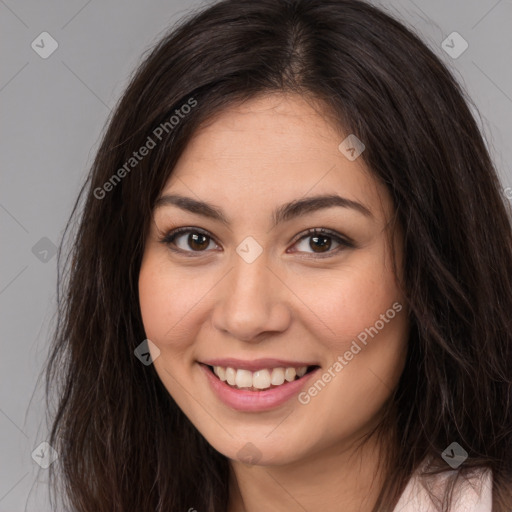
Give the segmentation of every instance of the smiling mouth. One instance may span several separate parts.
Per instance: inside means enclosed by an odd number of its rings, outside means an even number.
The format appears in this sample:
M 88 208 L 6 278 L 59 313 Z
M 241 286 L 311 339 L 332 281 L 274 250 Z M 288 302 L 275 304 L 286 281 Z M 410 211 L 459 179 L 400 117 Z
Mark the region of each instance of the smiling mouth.
M 292 367 L 281 367 L 264 369 L 253 372 L 246 370 L 227 367 L 205 365 L 215 377 L 233 389 L 258 392 L 269 390 L 284 386 L 289 383 L 301 379 L 306 375 L 321 367 L 317 365 L 305 366 L 296 368 Z

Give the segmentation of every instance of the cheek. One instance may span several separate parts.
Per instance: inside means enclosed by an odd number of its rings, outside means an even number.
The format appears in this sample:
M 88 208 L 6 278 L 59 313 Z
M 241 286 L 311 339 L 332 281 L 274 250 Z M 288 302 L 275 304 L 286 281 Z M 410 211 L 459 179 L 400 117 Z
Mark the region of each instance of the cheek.
M 142 318 L 146 334 L 152 341 L 159 343 L 163 336 L 166 328 L 169 329 L 168 318 L 170 310 L 170 304 L 173 302 L 172 289 L 167 288 L 166 283 L 165 276 L 155 268 L 152 264 L 151 258 L 145 258 L 141 267 L 139 278 L 139 299 Z
M 167 263 L 161 261 L 156 255 L 149 254 L 143 261 L 139 276 L 139 297 L 142 319 L 147 337 L 153 341 L 162 348 L 170 345 L 170 340 L 174 341 L 173 346 L 178 347 L 185 331 L 184 327 L 187 322 L 187 316 L 193 308 L 198 299 L 193 291 L 196 287 L 184 285 L 183 281 L 175 271 L 171 272 Z
M 202 273 L 192 268 L 180 268 L 171 265 L 166 256 L 156 249 L 150 247 L 143 259 L 139 275 L 138 285 L 141 314 L 146 336 L 159 347 L 163 355 L 174 356 L 166 358 L 169 364 L 177 360 L 177 356 L 193 349 L 194 342 L 202 325 L 207 321 L 209 292 L 213 289 L 219 276 L 214 272 Z
M 321 322 L 318 334 L 323 333 L 324 340 L 332 340 L 328 343 L 339 353 L 346 350 L 345 346 L 367 328 L 373 326 L 392 306 L 396 302 L 401 303 L 401 295 L 396 285 L 392 270 L 384 264 L 384 257 L 380 251 L 355 254 L 352 260 L 335 271 L 331 270 L 323 275 L 316 274 L 314 284 L 303 279 L 297 281 L 302 287 L 296 291 L 299 296 L 306 298 L 306 304 L 317 319 L 315 323 Z M 394 318 L 394 310 L 390 313 Z M 388 325 L 385 330 L 390 330 Z

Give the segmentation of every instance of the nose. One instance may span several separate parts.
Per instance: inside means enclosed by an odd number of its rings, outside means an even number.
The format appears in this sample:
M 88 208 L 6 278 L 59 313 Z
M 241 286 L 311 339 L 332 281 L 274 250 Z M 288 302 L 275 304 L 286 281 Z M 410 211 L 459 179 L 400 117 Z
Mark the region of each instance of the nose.
M 287 298 L 291 293 L 284 283 L 268 265 L 267 260 L 263 254 L 250 264 L 245 261 L 237 255 L 234 256 L 234 266 L 219 284 L 212 319 L 213 327 L 232 337 L 241 341 L 255 343 L 260 342 L 269 332 L 274 334 L 286 331 L 292 318 Z

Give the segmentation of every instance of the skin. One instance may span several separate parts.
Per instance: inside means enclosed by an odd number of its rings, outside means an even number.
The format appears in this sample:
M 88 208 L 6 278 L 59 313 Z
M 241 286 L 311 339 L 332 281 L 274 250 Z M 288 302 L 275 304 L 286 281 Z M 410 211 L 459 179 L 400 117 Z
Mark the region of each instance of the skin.
M 354 446 L 380 418 L 382 407 L 396 385 L 404 367 L 408 333 L 407 309 L 393 274 L 386 227 L 393 210 L 388 190 L 374 179 L 361 158 L 351 162 L 337 147 L 348 134 L 339 129 L 318 105 L 299 96 L 277 93 L 259 97 L 225 110 L 195 133 L 160 195 L 176 193 L 214 204 L 229 218 L 230 225 L 169 205 L 156 208 L 143 258 L 139 280 L 140 304 L 146 335 L 161 351 L 154 363 L 158 376 L 185 414 L 214 448 L 230 459 L 231 476 L 229 512 L 273 510 L 371 511 L 385 476 L 378 464 L 385 447 L 372 439 L 361 447 Z M 257 413 L 239 412 L 221 403 L 211 389 L 197 362 L 214 357 L 257 358 L 268 357 L 317 362 L 324 372 L 348 349 L 356 336 L 374 324 L 396 301 L 404 306 L 306 406 L 294 397 L 276 409 Z M 272 227 L 271 213 L 280 204 L 307 196 L 335 193 L 358 202 L 371 211 L 371 218 L 351 208 L 333 207 L 315 211 Z M 177 227 L 202 228 L 212 238 L 190 246 L 188 233 L 177 237 L 174 247 L 195 255 L 179 254 L 158 240 Z M 340 247 L 334 238 L 327 253 L 304 232 L 310 228 L 327 228 L 352 239 L 357 247 Z M 248 235 L 254 238 L 264 251 L 253 263 L 247 263 L 235 250 Z M 260 459 L 254 464 L 244 463 L 239 452 L 250 441 Z M 397 264 L 401 269 L 402 247 L 399 231 L 395 235 Z

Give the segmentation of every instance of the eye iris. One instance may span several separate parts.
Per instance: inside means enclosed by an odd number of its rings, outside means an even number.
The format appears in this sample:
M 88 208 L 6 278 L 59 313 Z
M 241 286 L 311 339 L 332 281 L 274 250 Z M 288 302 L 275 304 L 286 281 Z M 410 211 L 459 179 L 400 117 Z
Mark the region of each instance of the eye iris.
M 322 250 L 316 252 L 324 252 L 330 249 L 331 245 L 331 240 L 329 236 L 320 236 L 316 235 L 311 237 L 310 247 L 314 250 L 320 247 Z M 319 240 L 323 240 L 318 244 L 320 245 L 312 245 L 314 244 L 312 243 L 317 244 Z
M 198 233 L 190 233 L 188 239 L 188 243 L 191 248 L 197 250 L 202 250 L 207 248 L 209 244 L 208 238 L 206 235 Z M 202 238 L 202 243 L 198 240 L 201 240 Z

